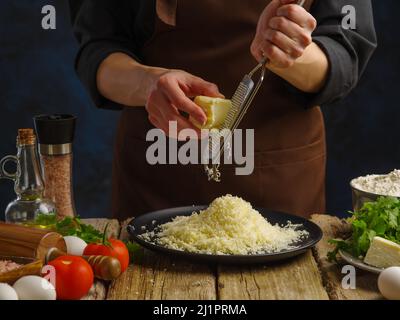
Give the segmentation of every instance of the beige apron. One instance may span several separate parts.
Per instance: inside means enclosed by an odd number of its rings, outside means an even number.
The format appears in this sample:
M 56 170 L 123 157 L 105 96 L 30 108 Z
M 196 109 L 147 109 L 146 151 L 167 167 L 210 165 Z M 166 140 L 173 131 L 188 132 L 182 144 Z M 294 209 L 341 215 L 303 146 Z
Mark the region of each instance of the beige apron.
M 290 93 L 292 89 L 284 80 L 270 72 L 240 127 L 255 129 L 255 168 L 253 174 L 246 176 L 235 176 L 235 166 L 222 166 L 222 181 L 218 183 L 208 181 L 201 165 L 149 165 L 145 158 L 147 147 L 152 143 L 145 141 L 146 134 L 151 128 L 145 108 L 126 108 L 122 111 L 117 132 L 113 170 L 113 216 L 119 219 L 139 215 L 152 210 L 196 204 L 207 204 L 217 197 L 228 193 L 242 197 L 256 206 L 304 216 L 325 211 L 325 168 L 326 154 L 323 118 L 319 107 L 308 109 Z M 144 47 L 142 53 L 146 65 L 184 70 L 218 85 L 222 94 L 231 97 L 242 77 L 254 67 L 256 62 L 250 53 L 250 47 L 261 12 L 270 1 L 262 0 L 243 1 L 239 0 L 156 0 L 157 11 L 154 34 Z

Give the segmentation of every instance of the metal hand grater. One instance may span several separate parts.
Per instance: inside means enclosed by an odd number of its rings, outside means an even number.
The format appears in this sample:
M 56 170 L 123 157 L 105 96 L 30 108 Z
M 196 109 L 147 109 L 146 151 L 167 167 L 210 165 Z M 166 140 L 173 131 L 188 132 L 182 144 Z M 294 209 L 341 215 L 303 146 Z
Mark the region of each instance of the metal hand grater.
M 213 132 L 210 133 L 209 140 L 209 151 L 212 156 L 212 164 L 205 164 L 205 170 L 208 176 L 208 179 L 218 182 L 220 181 L 219 163 L 216 163 L 218 158 L 222 156 L 224 148 L 226 142 L 231 140 L 231 133 L 237 128 L 251 104 L 258 91 L 261 86 L 265 76 L 266 70 L 265 65 L 268 59 L 264 58 L 249 74 L 245 75 L 238 87 L 232 98 L 232 106 L 223 124 L 219 129 L 219 132 L 224 132 L 228 134 L 220 138 L 213 136 Z M 260 77 L 256 85 L 252 79 L 253 75 L 260 69 L 262 69 Z M 217 145 L 215 140 L 218 138 L 220 143 Z M 218 146 L 220 147 L 218 151 Z
M 219 170 L 220 164 L 218 160 L 222 155 L 224 150 L 224 146 L 228 140 L 230 144 L 232 133 L 238 126 L 242 120 L 255 97 L 263 82 L 267 70 L 264 66 L 268 63 L 268 59 L 264 58 L 249 74 L 245 75 L 238 87 L 232 98 L 232 106 L 223 124 L 219 129 L 219 132 L 224 132 L 228 134 L 222 137 L 219 135 L 216 139 L 212 132 L 210 133 L 209 140 L 209 152 L 212 156 L 211 163 L 205 164 L 204 168 L 209 180 L 210 181 L 220 182 L 221 174 Z M 261 73 L 258 81 L 256 85 L 252 79 L 255 73 L 261 69 Z M 303 6 L 306 0 L 301 0 L 296 3 L 301 6 Z M 219 138 L 219 142 L 217 145 L 214 141 Z M 218 146 L 220 147 L 218 151 Z

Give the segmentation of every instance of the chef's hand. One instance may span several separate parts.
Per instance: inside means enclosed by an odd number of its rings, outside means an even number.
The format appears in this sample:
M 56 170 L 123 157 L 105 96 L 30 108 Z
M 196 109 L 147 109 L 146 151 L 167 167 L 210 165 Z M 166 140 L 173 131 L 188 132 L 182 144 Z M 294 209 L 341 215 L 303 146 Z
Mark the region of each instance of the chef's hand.
M 205 123 L 207 119 L 205 112 L 197 105 L 193 102 L 190 98 L 200 95 L 215 97 L 223 97 L 215 84 L 206 81 L 200 78 L 183 71 L 177 70 L 171 70 L 162 74 L 154 81 L 147 99 L 146 108 L 151 123 L 156 127 L 162 130 L 168 135 L 169 121 L 176 121 L 178 134 L 183 129 L 192 129 L 196 131 L 198 137 L 200 137 L 200 130 L 193 125 L 187 118 L 181 115 L 180 111 L 185 112 L 200 123 Z
M 302 7 L 296 4 L 295 0 L 273 0 L 264 10 L 259 20 L 255 37 L 251 46 L 251 52 L 257 61 L 261 61 L 265 55 L 273 66 L 280 68 L 290 68 L 294 64 L 296 60 L 302 56 L 305 50 L 312 42 L 311 36 L 317 25 L 315 18 Z

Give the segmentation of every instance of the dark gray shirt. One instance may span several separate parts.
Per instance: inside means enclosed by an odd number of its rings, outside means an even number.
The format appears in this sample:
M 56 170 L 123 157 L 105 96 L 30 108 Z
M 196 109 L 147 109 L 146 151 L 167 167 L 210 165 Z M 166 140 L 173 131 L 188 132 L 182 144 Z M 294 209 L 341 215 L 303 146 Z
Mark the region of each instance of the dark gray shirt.
M 141 58 L 141 49 L 148 38 L 152 35 L 154 28 L 154 19 L 147 18 L 155 15 L 155 0 L 84 0 L 81 6 L 77 5 L 78 0 L 70 0 L 72 17 L 75 22 L 74 26 L 75 34 L 81 46 L 76 61 L 76 68 L 79 76 L 91 95 L 96 105 L 100 107 L 118 109 L 120 106 L 102 97 L 97 89 L 96 80 L 97 69 L 102 61 L 110 54 L 116 52 L 124 52 L 140 62 Z M 315 0 L 310 11 L 319 24 L 313 35 L 313 41 L 319 45 L 326 54 L 330 63 L 328 79 L 323 89 L 317 94 L 306 94 L 289 85 L 288 90 L 298 95 L 300 99 L 307 101 L 306 105 L 313 106 L 332 103 L 346 96 L 356 85 L 377 45 L 377 41 L 374 27 L 372 6 L 370 0 Z M 351 5 L 356 9 L 357 26 L 356 30 L 347 30 L 342 27 L 342 8 L 347 5 Z

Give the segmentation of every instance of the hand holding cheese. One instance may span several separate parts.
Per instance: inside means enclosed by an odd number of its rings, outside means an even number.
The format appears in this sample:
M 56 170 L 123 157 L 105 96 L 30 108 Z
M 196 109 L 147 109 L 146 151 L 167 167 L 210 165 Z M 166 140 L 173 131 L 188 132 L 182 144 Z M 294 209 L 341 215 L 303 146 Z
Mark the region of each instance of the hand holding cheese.
M 197 128 L 202 129 L 219 129 L 223 124 L 227 115 L 232 106 L 231 100 L 224 99 L 220 98 L 215 98 L 203 96 L 199 96 L 194 99 L 195 103 L 202 108 L 205 113 L 207 117 L 207 121 L 203 125 L 199 123 L 196 119 L 192 118 L 189 119 Z
M 193 119 L 202 124 L 207 122 L 207 117 L 203 109 L 194 103 L 190 98 L 200 95 L 205 95 L 215 97 L 222 97 L 216 85 L 202 79 L 180 70 L 171 70 L 161 75 L 152 85 L 150 91 L 146 104 L 146 109 L 148 112 L 150 122 L 156 127 L 168 134 L 169 122 L 176 121 L 178 132 L 184 129 L 190 128 L 198 132 L 199 131 L 188 119 L 181 115 L 180 111 L 186 112 Z

